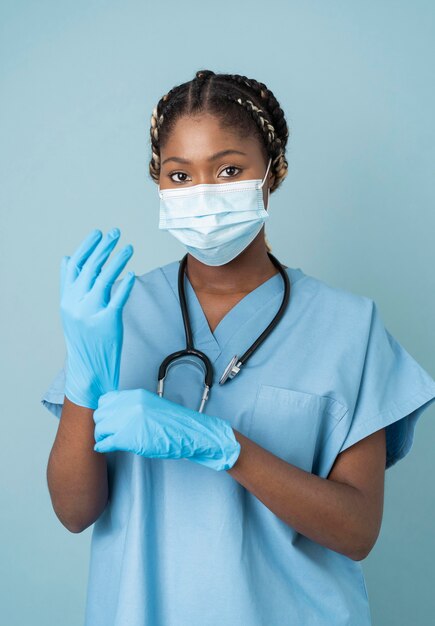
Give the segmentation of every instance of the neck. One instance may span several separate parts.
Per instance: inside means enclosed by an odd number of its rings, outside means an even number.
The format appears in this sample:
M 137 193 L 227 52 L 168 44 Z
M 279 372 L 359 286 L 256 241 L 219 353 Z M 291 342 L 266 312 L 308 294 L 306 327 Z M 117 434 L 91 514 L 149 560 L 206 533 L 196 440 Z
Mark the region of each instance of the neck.
M 200 262 L 193 255 L 188 254 L 186 266 L 186 272 L 190 282 L 195 290 L 212 294 L 225 295 L 250 292 L 263 282 L 278 272 L 268 255 L 264 239 L 264 227 L 249 246 L 239 255 L 227 264 L 220 266 L 209 266 Z

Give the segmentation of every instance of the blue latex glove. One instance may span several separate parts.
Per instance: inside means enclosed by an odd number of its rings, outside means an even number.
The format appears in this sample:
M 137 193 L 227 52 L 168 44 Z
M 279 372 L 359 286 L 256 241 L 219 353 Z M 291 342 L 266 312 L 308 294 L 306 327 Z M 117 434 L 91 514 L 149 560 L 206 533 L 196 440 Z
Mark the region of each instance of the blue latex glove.
M 112 285 L 125 266 L 134 251 L 131 245 L 125 246 L 104 269 L 100 270 L 117 243 L 120 233 L 119 229 L 115 228 L 102 238 L 101 230 L 94 230 L 85 238 L 71 257 L 63 256 L 61 266 L 61 295 L 60 310 L 67 351 L 65 394 L 75 404 L 93 409 L 98 406 L 98 398 L 108 391 L 117 389 L 119 381 L 120 357 L 123 338 L 122 310 L 132 288 L 135 277 L 133 272 L 129 272 L 116 287 L 113 297 L 110 296 Z
M 229 423 L 223 419 L 192 410 L 150 391 L 143 389 L 135 389 L 109 392 L 99 398 L 98 407 L 93 415 L 95 425 L 95 452 L 110 452 L 118 450 L 131 452 L 145 457 L 175 459 L 185 458 L 218 471 L 230 469 L 235 463 L 240 453 L 241 448 Z

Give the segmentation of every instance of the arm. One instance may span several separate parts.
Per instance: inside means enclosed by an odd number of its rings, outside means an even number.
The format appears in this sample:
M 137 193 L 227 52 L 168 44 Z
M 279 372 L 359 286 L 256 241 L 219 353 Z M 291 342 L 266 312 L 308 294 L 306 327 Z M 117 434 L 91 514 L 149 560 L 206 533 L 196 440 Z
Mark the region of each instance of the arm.
M 362 560 L 367 556 L 376 541 L 381 525 L 383 508 L 385 459 L 386 453 L 385 428 L 382 428 L 339 454 L 332 469 L 327 478 L 320 477 L 299 468 L 274 455 L 234 429 L 235 435 L 241 446 L 241 452 L 235 464 L 227 472 L 281 519 L 297 531 L 311 539 L 354 560 Z
M 93 418 L 96 424 L 94 450 L 101 453 L 121 450 L 152 458 L 186 458 L 218 471 L 227 471 L 283 521 L 311 539 L 355 560 L 364 558 L 376 540 L 382 518 L 384 472 L 386 461 L 385 429 L 381 429 L 345 450 L 337 458 L 328 478 L 323 478 L 301 469 L 281 459 L 232 428 L 227 420 L 193 410 L 145 389 L 140 388 L 118 391 L 110 391 L 100 397 Z
M 66 396 L 55 440 L 49 457 L 47 469 L 47 481 L 53 507 L 58 518 L 67 529 L 74 533 L 81 532 L 97 520 L 104 509 L 108 499 L 107 465 L 105 456 L 97 453 L 92 449 L 95 443 L 94 434 L 93 410 L 74 404 Z
M 105 262 L 118 241 L 119 229 L 113 229 L 103 237 L 101 231 L 95 230 L 88 235 L 72 255 L 63 257 L 61 265 L 61 298 L 60 309 L 68 356 L 65 380 L 64 402 L 56 438 L 49 457 L 47 472 L 47 482 L 54 509 L 59 519 L 72 532 L 81 532 L 97 519 L 107 504 L 108 493 L 106 460 L 92 449 L 95 443 L 93 415 L 100 395 L 111 389 L 117 388 L 119 381 L 120 359 L 123 337 L 122 311 L 133 284 L 134 274 L 130 272 L 118 285 L 114 295 L 110 293 L 116 278 L 125 266 L 132 254 L 132 246 L 126 246 L 103 268 Z

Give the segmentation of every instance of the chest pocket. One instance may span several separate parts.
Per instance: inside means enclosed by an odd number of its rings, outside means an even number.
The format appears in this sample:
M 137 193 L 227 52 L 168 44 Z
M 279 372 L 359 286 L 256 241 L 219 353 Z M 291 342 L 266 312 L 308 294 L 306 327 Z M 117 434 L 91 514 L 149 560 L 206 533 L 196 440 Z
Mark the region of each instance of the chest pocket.
M 347 407 L 334 399 L 329 397 L 295 390 L 262 384 L 259 388 L 254 406 L 247 436 L 263 447 L 282 459 L 307 471 L 311 471 L 320 448 L 326 439 L 347 411 Z

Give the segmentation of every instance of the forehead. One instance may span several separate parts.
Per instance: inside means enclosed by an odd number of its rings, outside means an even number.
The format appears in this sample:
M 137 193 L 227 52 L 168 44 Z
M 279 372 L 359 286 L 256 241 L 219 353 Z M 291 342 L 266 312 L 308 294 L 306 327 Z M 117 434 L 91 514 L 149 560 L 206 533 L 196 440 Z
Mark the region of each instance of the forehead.
M 233 148 L 258 157 L 261 153 L 261 146 L 257 138 L 241 134 L 237 127 L 232 128 L 223 125 L 217 117 L 208 113 L 193 115 L 181 116 L 175 123 L 161 148 L 161 156 L 162 160 L 168 156 L 181 156 L 193 160 L 197 160 L 219 151 Z

